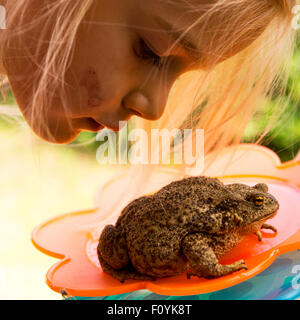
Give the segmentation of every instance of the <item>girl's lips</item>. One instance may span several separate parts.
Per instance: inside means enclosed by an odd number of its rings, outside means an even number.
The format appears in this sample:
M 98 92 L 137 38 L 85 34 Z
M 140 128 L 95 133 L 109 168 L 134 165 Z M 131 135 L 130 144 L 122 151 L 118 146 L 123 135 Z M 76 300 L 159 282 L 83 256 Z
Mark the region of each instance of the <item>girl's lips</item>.
M 111 130 L 116 132 L 121 130 L 123 127 L 124 126 L 116 127 L 111 125 L 105 124 L 100 123 L 92 118 L 88 117 L 83 117 L 85 118 L 81 118 L 73 119 L 73 124 L 75 129 L 82 130 L 90 131 L 93 132 L 97 132 L 106 127 L 107 128 Z
M 129 112 L 118 120 L 113 120 L 110 124 L 98 121 L 93 117 L 86 117 L 83 115 L 78 115 L 74 117 L 74 115 L 72 118 L 73 128 L 79 130 L 85 130 L 89 131 L 96 132 L 100 131 L 102 129 L 107 128 L 110 130 L 117 132 L 123 129 L 123 128 L 130 118 L 135 115 L 139 117 L 143 116 L 138 112 L 134 110 L 130 109 L 129 108 Z M 122 120 L 122 124 L 121 126 L 121 122 Z
M 120 131 L 123 127 L 124 126 L 120 127 L 114 127 L 109 125 L 105 125 L 103 126 L 111 130 L 116 132 Z
M 92 132 L 97 132 L 104 128 L 104 126 L 96 121 L 92 118 L 79 118 L 73 120 L 74 127 L 79 130 L 91 131 Z

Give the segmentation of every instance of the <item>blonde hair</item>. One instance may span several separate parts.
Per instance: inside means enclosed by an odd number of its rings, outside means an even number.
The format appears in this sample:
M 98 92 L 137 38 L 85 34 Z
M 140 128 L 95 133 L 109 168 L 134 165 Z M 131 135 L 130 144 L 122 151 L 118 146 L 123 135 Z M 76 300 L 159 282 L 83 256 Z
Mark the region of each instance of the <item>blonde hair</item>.
M 280 81 L 283 92 L 287 78 L 287 68 L 295 41 L 295 31 L 291 26 L 292 16 L 292 7 L 297 3 L 293 0 L 218 0 L 204 3 L 193 1 L 193 6 L 189 6 L 189 12 L 200 15 L 195 22 L 185 28 L 184 33 L 195 27 L 200 28 L 198 40 L 200 44 L 210 21 L 218 21 L 214 28 L 210 30 L 210 41 L 207 54 L 202 56 L 210 58 L 199 62 L 199 66 L 205 65 L 205 69 L 189 72 L 179 77 L 171 90 L 165 111 L 161 119 L 152 122 L 135 117 L 130 120 L 136 126 L 144 128 L 149 132 L 153 128 L 202 128 L 205 133 L 205 154 L 222 149 L 226 146 L 239 143 L 246 127 L 254 113 L 267 97 L 272 96 Z M 50 41 L 47 45 L 42 65 L 38 65 L 35 72 L 24 86 L 30 87 L 32 94 L 31 104 L 32 116 L 39 120 L 41 112 L 46 115 L 46 109 L 55 91 L 59 89 L 61 101 L 66 104 L 64 92 L 65 85 L 64 76 L 72 57 L 77 31 L 86 14 L 93 4 L 95 0 L 62 0 L 50 1 L 42 11 L 26 20 L 25 12 L 28 8 L 30 2 L 39 0 L 12 0 L 6 2 L 7 12 L 7 31 L 0 41 L 0 59 L 5 67 L 7 56 L 7 50 L 16 41 L 20 41 L 27 31 L 38 24 L 41 26 L 40 33 L 43 40 L 43 33 L 48 31 L 47 17 L 54 14 L 57 18 L 52 30 Z M 143 184 L 150 176 L 156 166 L 152 165 L 145 166 L 141 165 L 131 167 L 132 183 L 119 197 L 133 198 L 139 193 Z M 278 93 L 278 114 L 274 116 L 263 135 L 266 133 L 279 116 L 286 104 Z M 176 168 L 177 175 L 173 179 L 185 176 L 185 165 Z M 25 42 L 22 54 L 28 54 L 35 59 Z M 240 52 L 232 52 L 237 42 L 242 46 Z M 242 43 L 246 37 L 254 38 L 249 45 Z M 46 43 L 38 43 L 36 50 L 44 47 Z M 218 64 L 219 57 L 229 57 L 223 61 Z M 255 36 L 259 29 L 260 36 Z

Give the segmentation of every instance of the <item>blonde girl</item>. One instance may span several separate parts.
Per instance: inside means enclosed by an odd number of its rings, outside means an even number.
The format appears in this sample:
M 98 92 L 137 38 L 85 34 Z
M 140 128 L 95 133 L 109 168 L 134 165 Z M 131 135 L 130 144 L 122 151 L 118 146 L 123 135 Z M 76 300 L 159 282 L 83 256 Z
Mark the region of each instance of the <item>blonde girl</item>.
M 202 128 L 205 133 L 205 154 L 239 142 L 250 118 L 267 96 L 271 96 L 279 81 L 283 89 L 286 78 L 285 67 L 293 48 L 295 32 L 291 25 L 293 17 L 292 10 L 297 0 L 5 0 L 0 2 L 6 9 L 6 30 L 0 30 L 0 69 L 3 76 L 7 77 L 19 107 L 32 130 L 43 139 L 57 143 L 71 142 L 83 130 L 98 131 L 105 127 L 118 131 L 119 120 L 130 120 L 136 126 L 150 132 L 151 128 Z M 133 185 L 139 187 L 152 170 L 152 166 L 132 167 Z M 178 168 L 178 177 L 185 171 Z M 281 111 L 285 105 L 280 104 Z

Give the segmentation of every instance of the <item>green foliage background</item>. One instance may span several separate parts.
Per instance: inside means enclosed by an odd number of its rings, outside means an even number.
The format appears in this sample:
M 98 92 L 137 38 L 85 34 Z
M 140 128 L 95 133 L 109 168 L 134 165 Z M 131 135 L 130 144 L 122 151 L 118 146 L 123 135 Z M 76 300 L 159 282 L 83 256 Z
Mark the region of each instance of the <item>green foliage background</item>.
M 276 124 L 260 143 L 275 151 L 280 157 L 283 162 L 294 158 L 300 148 L 300 41 L 299 41 L 293 56 L 290 66 L 290 74 L 287 89 L 285 93 L 286 100 L 290 96 L 288 107 L 285 110 Z M 270 118 L 274 112 L 276 96 L 273 99 L 266 101 L 259 111 L 254 117 L 248 126 L 243 139 L 244 142 L 253 142 L 264 130 Z

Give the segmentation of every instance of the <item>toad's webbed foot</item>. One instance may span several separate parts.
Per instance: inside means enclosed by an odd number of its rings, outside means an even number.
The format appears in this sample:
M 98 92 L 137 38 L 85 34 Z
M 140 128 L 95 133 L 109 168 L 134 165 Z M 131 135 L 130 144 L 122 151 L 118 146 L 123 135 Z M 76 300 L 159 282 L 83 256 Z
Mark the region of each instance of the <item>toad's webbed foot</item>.
M 219 271 L 219 272 L 212 274 L 202 274 L 198 272 L 192 271 L 186 273 L 187 279 L 189 279 L 193 276 L 202 277 L 206 279 L 212 279 L 217 278 L 224 275 L 230 274 L 232 273 L 243 269 L 246 270 L 248 269 L 247 265 L 246 265 L 244 260 L 240 260 L 228 265 L 220 265 L 221 267 Z
M 261 228 L 262 229 L 269 229 L 273 231 L 275 234 L 277 232 L 277 228 L 269 224 L 263 224 Z
M 195 234 L 191 234 L 185 237 L 183 241 L 182 246 L 183 252 L 193 270 L 187 273 L 187 277 L 195 276 L 208 278 L 224 276 L 243 269 L 248 269 L 246 264 L 245 264 L 244 260 L 240 260 L 228 265 L 224 265 L 220 264 L 212 248 L 210 248 L 204 235 L 199 233 Z
M 275 234 L 277 231 L 277 230 L 274 226 L 267 224 L 263 224 L 261 227 L 261 229 L 267 229 L 272 230 Z M 260 231 L 259 230 L 254 233 L 257 235 L 259 241 L 262 241 L 262 235 Z

